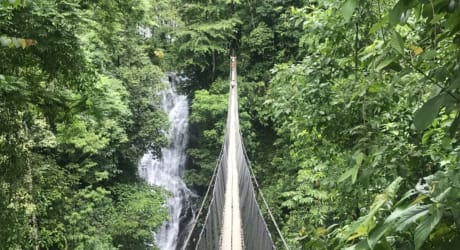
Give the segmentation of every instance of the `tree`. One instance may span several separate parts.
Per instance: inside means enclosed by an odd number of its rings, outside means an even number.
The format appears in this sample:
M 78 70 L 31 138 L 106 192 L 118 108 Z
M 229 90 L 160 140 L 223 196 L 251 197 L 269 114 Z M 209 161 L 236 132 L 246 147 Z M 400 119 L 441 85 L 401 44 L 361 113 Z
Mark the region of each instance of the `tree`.
M 0 223 L 7 226 L 1 229 L 0 240 L 4 248 L 58 249 L 151 249 L 153 240 L 152 231 L 159 227 L 166 216 L 163 206 L 166 195 L 162 190 L 144 185 L 137 175 L 137 162 L 147 149 L 156 152 L 166 142 L 162 130 L 167 127 L 165 116 L 161 111 L 156 93 L 163 87 L 161 70 L 153 64 L 149 55 L 154 49 L 148 46 L 149 41 L 139 30 L 140 25 L 147 27 L 151 24 L 147 12 L 154 7 L 145 1 L 134 1 L 119 3 L 108 1 L 91 2 L 85 1 L 16 1 L 12 4 L 5 2 L 0 5 L 1 15 L 0 55 L 4 59 L 0 68 L 0 117 L 2 126 L 0 130 L 0 186 Z

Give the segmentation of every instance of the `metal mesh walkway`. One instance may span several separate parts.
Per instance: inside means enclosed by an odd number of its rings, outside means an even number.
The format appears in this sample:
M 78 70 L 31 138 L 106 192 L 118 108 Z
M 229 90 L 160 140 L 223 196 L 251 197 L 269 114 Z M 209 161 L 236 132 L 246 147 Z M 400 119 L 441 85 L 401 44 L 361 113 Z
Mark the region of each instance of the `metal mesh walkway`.
M 193 236 L 193 228 L 183 249 L 215 250 L 219 249 L 226 250 L 238 250 L 242 249 L 255 250 L 266 250 L 275 249 L 272 239 L 257 203 L 248 163 L 240 133 L 238 109 L 237 84 L 236 57 L 232 55 L 230 65 L 230 89 L 226 131 L 222 150 L 212 182 L 214 186 L 210 203 L 200 234 L 196 237 Z

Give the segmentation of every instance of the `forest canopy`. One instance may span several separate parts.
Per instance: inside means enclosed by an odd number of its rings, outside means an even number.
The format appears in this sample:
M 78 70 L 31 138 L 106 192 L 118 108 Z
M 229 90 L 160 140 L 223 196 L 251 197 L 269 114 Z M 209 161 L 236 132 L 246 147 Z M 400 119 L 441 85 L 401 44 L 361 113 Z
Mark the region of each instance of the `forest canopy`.
M 210 49 L 188 54 L 192 63 L 179 55 L 191 80 L 193 100 L 191 121 L 196 135 L 190 144 L 189 155 L 191 159 L 187 181 L 199 188 L 206 187 L 222 137 L 228 62 L 224 52 L 211 49 L 236 37 L 241 41 L 238 53 L 239 94 L 243 137 L 258 178 L 287 240 L 292 249 L 452 249 L 460 242 L 459 227 L 459 197 L 458 136 L 459 124 L 460 20 L 459 2 L 454 0 L 427 1 L 417 0 L 383 1 L 352 0 L 300 1 L 248 1 L 213 1 L 211 5 L 196 1 L 187 1 L 181 16 L 188 30 L 197 27 L 217 27 L 220 21 L 235 20 L 234 31 L 221 39 L 218 35 L 227 28 L 223 25 L 208 36 L 209 40 L 189 40 Z M 202 17 L 188 14 L 191 9 L 203 9 Z
M 137 164 L 146 150 L 158 154 L 167 141 L 163 132 L 168 126 L 166 115 L 161 111 L 158 92 L 163 89 L 164 71 L 175 71 L 185 77 L 180 90 L 190 97 L 190 137 L 186 181 L 199 195 L 205 191 L 215 166 L 223 139 L 226 118 L 229 66 L 227 43 L 238 40 L 238 79 L 242 135 L 257 178 L 291 249 L 454 249 L 460 242 L 460 171 L 459 166 L 460 92 L 460 1 L 456 0 L 211 0 L 130 0 L 126 1 L 42 0 L 0 1 L 0 222 L 1 249 L 154 249 L 152 232 L 167 219 L 166 191 L 146 184 L 138 177 Z M 278 247 L 283 247 L 273 231 Z
M 138 160 L 148 149 L 155 153 L 167 142 L 162 131 L 169 125 L 160 107 L 157 92 L 163 88 L 163 71 L 151 58 L 154 50 L 153 39 L 148 39 L 139 32 L 139 26 L 150 27 L 156 21 L 151 14 L 156 6 L 150 1 L 16 1 L 0 2 L 0 107 L 0 235 L 1 249 L 152 249 L 153 231 L 160 226 L 167 217 L 167 210 L 164 206 L 166 193 L 158 187 L 149 186 L 138 179 L 137 171 Z

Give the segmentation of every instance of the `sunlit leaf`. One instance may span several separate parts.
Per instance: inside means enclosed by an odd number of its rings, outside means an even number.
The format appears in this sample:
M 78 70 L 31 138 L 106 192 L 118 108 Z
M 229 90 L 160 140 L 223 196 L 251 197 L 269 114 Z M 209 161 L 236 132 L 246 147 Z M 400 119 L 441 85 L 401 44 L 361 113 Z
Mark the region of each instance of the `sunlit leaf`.
M 342 14 L 346 22 L 348 22 L 351 18 L 357 6 L 358 2 L 358 0 L 347 0 L 342 6 L 341 11 L 342 9 Z
M 359 168 L 355 166 L 349 169 L 339 177 L 338 181 L 339 183 L 342 182 L 347 179 L 351 177 L 353 179 L 351 180 L 356 180 L 356 178 Z
M 390 43 L 391 45 L 398 53 L 403 54 L 404 54 L 404 41 L 400 35 L 397 31 L 393 31 L 392 36 Z
M 423 53 L 424 49 L 423 51 L 423 48 L 417 46 L 413 46 L 412 49 L 415 55 L 419 55 Z
M 24 39 L 20 39 L 20 43 L 22 48 L 25 49 L 27 46 L 26 40 Z
M 387 218 L 386 222 L 389 223 L 394 220 L 394 226 L 396 231 L 403 231 L 409 226 L 413 224 L 420 218 L 428 214 L 430 206 L 432 205 L 420 205 L 416 204 L 408 207 L 409 208 L 397 209 Z

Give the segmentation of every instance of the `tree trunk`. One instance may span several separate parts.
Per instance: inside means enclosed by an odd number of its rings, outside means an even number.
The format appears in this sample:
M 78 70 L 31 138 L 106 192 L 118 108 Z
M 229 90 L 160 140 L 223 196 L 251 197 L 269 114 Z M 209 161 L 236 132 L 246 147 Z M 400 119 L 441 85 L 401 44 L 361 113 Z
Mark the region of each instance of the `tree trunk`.
M 30 163 L 30 159 L 28 155 L 26 157 L 26 165 L 28 172 L 26 177 L 26 181 L 28 184 L 29 193 L 31 198 L 30 197 L 30 202 L 35 206 L 32 211 L 31 217 L 32 231 L 32 235 L 34 243 L 34 247 L 33 248 L 34 250 L 38 250 L 40 249 L 39 242 L 39 234 L 38 221 L 36 213 L 36 205 L 34 201 L 34 197 L 33 190 L 34 192 L 33 179 L 33 172 L 32 167 Z M 24 124 L 24 126 L 26 134 L 26 138 L 29 138 L 29 132 L 27 124 Z

